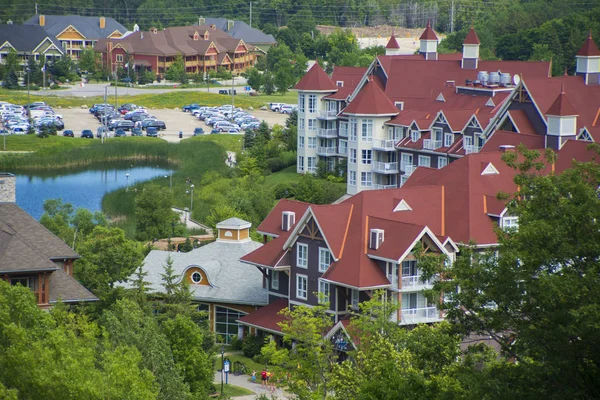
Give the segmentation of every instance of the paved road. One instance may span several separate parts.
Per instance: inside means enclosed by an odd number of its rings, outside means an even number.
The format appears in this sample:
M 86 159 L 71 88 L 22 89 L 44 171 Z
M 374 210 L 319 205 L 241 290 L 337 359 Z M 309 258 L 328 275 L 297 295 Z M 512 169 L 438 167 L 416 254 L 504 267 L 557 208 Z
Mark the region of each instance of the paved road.
M 107 84 L 101 83 L 88 83 L 82 86 L 78 85 L 68 86 L 68 89 L 51 91 L 32 91 L 31 95 L 50 95 L 62 97 L 83 97 L 104 96 Z M 190 89 L 176 88 L 171 87 L 169 88 L 164 87 L 153 89 L 118 87 L 117 91 L 118 95 L 160 94 L 176 91 L 190 91 L 218 93 L 219 89 L 231 89 L 231 81 L 223 81 L 223 85 L 215 86 L 211 86 L 210 90 L 206 88 L 194 88 Z M 244 86 L 238 86 L 246 83 L 243 78 L 236 78 L 235 83 L 235 87 L 238 94 L 244 94 Z M 114 96 L 115 88 L 109 86 L 107 90 L 109 95 Z
M 257 383 L 253 383 L 249 380 L 249 376 L 245 375 L 236 376 L 232 374 L 229 374 L 229 383 L 233 385 L 242 387 L 252 391 L 256 394 L 244 396 L 235 397 L 236 400 L 255 400 L 257 395 L 262 394 L 266 394 L 270 400 L 272 394 L 279 400 L 293 399 L 293 397 L 283 391 L 282 389 L 278 388 L 273 393 L 266 389 L 261 387 L 259 372 L 257 372 Z M 215 373 L 214 381 L 218 391 L 220 391 L 221 377 L 220 371 Z

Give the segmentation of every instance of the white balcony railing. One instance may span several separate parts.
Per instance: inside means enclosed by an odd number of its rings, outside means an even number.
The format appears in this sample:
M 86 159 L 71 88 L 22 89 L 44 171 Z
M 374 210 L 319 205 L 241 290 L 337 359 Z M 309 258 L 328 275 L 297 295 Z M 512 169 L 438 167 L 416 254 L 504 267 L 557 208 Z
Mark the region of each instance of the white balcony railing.
M 348 137 L 348 129 L 346 128 L 347 129 L 340 128 L 338 133 L 340 137 Z
M 480 150 L 479 146 L 471 145 L 464 145 L 465 154 L 478 153 Z
M 337 155 L 337 148 L 335 147 L 325 147 L 319 146 L 317 149 L 317 154 L 323 156 L 332 156 Z
M 402 162 L 401 165 L 401 171 L 405 173 L 405 175 L 410 176 L 414 171 L 417 167 L 417 166 L 410 163 Z
M 337 129 L 335 128 L 319 128 L 317 132 L 317 136 L 319 137 L 326 138 L 336 138 L 337 136 Z
M 388 189 L 393 189 L 397 188 L 397 185 L 393 184 L 389 185 L 381 184 L 373 184 L 373 189 L 377 190 Z
M 432 322 L 440 320 L 440 315 L 436 307 L 424 307 L 426 308 L 401 309 L 401 324 L 414 324 L 426 322 Z
M 398 173 L 398 163 L 396 162 L 373 162 L 373 166 L 372 169 L 374 172 L 383 173 L 387 174 Z
M 431 150 L 435 150 L 441 147 L 442 147 L 442 141 L 440 140 L 424 139 L 423 144 L 423 149 Z
M 394 151 L 395 149 L 395 140 L 382 140 L 374 139 L 373 142 L 373 149 L 378 150 L 390 151 Z
M 421 290 L 425 288 L 432 287 L 434 280 L 426 280 L 424 283 L 421 279 L 421 275 L 417 275 L 415 276 L 403 276 L 401 279 L 401 283 L 402 285 L 400 289 L 402 291 L 412 291 Z
M 322 110 L 324 111 L 319 111 L 318 116 L 318 118 L 325 119 L 334 119 L 337 117 L 338 111 L 334 110 Z

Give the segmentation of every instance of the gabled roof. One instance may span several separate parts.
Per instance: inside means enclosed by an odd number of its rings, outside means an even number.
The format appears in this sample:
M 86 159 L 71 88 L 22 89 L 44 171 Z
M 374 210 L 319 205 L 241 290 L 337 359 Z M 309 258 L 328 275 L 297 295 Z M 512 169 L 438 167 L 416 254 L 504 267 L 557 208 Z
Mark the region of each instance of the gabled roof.
M 473 27 L 471 27 L 463 42 L 463 44 L 472 45 L 479 45 L 480 41 Z
M 429 20 L 428 22 L 425 30 L 422 34 L 419 39 L 422 40 L 433 40 L 437 41 L 438 39 L 437 35 L 435 33 L 431 27 L 431 24 Z
M 399 49 L 400 47 L 393 33 L 385 47 L 387 49 Z
M 378 84 L 371 80 L 369 80 L 352 101 L 342 112 L 343 114 L 350 115 L 397 115 L 400 111 L 388 97 L 384 93 L 381 89 Z
M 109 17 L 104 17 L 105 23 L 105 27 L 100 29 L 100 17 L 91 17 L 76 15 L 44 15 L 45 24 L 42 28 L 52 36 L 55 37 L 70 25 L 74 27 L 79 32 L 87 39 L 97 39 L 109 37 L 114 31 L 118 31 L 122 34 L 126 33 L 127 29 L 113 18 Z M 41 15 L 34 15 L 23 24 L 28 25 L 39 25 Z
M 296 85 L 294 89 L 302 91 L 328 91 L 333 92 L 339 89 L 320 66 L 317 61 L 300 80 Z
M 0 25 L 0 44 L 8 42 L 14 47 L 17 52 L 31 52 L 34 50 L 46 39 L 51 41 L 60 53 L 64 53 L 63 48 L 53 35 L 49 35 L 41 26 L 19 25 L 14 24 L 12 25 Z
M 204 18 L 205 22 L 203 26 L 209 25 L 214 25 L 234 38 L 243 39 L 246 43 L 255 44 L 275 44 L 276 41 L 273 35 L 263 33 L 260 29 L 253 28 L 243 21 L 239 20 L 228 20 L 225 18 L 214 18 L 208 17 Z M 228 21 L 234 22 L 230 30 Z
M 586 40 L 583 45 L 579 50 L 576 55 L 579 56 L 583 56 L 588 57 L 592 56 L 597 57 L 595 56 L 600 56 L 600 51 L 595 43 L 592 38 L 592 34 L 591 29 Z
M 485 143 L 481 151 L 492 151 L 499 150 L 500 146 L 512 146 L 516 147 L 521 144 L 525 145 L 526 148 L 531 149 L 545 149 L 545 136 L 536 134 L 526 133 L 517 133 L 500 130 L 496 130 L 492 135 Z
M 96 301 L 99 299 L 73 278 L 61 269 L 58 269 L 51 273 L 49 280 L 49 302 L 54 303 L 60 301 L 67 303 L 87 301 Z
M 325 97 L 325 99 L 340 100 L 346 100 L 353 92 L 362 79 L 367 69 L 363 67 L 356 67 L 334 66 L 333 72 L 331 78 L 331 80 L 337 84 L 340 81 L 342 86 L 337 86 L 338 91 Z

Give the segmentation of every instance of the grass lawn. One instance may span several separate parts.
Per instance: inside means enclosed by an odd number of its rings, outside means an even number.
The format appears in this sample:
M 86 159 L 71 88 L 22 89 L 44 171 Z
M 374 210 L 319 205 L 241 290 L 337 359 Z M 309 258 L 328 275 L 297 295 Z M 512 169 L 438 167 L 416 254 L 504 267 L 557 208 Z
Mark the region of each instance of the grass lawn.
M 245 388 L 233 385 L 227 384 L 229 385 L 224 385 L 224 395 L 226 395 L 230 397 L 235 397 L 251 395 L 255 394 L 255 392 Z M 220 393 L 220 388 L 219 386 L 217 391 Z M 229 397 L 224 397 L 227 398 Z
M 43 151 L 45 150 L 53 152 L 68 151 L 71 149 L 79 147 L 90 147 L 95 141 L 93 140 L 83 139 L 79 137 L 62 137 L 60 132 L 58 136 L 50 136 L 46 138 L 40 138 L 36 135 L 6 135 L 6 152 L 23 151 Z M 0 159 L 4 150 L 4 137 L 0 135 Z
M 250 358 L 246 357 L 239 353 L 227 355 L 224 357 L 229 359 L 233 368 L 235 362 L 241 362 L 247 367 L 249 371 L 248 375 L 252 375 L 251 374 L 254 369 L 257 373 L 258 376 L 264 365 L 256 362 Z M 215 364 L 215 370 L 217 371 L 221 369 L 221 361 L 220 356 Z
M 303 175 L 297 173 L 296 171 L 297 165 L 292 165 L 281 170 L 266 177 L 265 183 L 271 187 L 273 187 L 280 183 L 298 183 Z

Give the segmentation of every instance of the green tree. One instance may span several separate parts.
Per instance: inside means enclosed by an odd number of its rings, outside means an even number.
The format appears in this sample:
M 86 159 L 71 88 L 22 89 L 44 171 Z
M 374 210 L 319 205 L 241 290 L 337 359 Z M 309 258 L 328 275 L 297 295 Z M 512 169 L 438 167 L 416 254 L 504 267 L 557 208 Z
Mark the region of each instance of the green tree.
M 92 47 L 87 47 L 81 51 L 80 56 L 78 62 L 78 66 L 81 71 L 87 71 L 88 76 L 94 76 L 97 72 L 100 62 L 100 57 L 99 53 L 96 53 Z
M 57 79 L 64 81 L 71 79 L 73 75 L 74 63 L 72 59 L 69 55 L 65 54 L 58 59 L 54 60 L 54 61 L 50 67 L 50 70 L 53 76 Z
M 27 68 L 24 80 L 26 83 L 28 77 L 30 85 L 42 85 L 43 81 L 43 77 L 40 65 L 35 59 L 35 57 L 29 57 L 28 60 Z
M 294 77 L 294 71 L 289 61 L 282 61 L 275 66 L 274 84 L 278 93 L 279 93 L 283 96 L 296 81 Z
M 187 84 L 189 80 L 186 71 L 185 66 L 184 59 L 181 53 L 176 55 L 175 59 L 172 63 L 167 69 L 165 74 L 165 78 L 169 80 L 174 82 L 178 82 L 182 84 Z
M 249 86 L 254 90 L 258 92 L 260 91 L 263 83 L 263 77 L 257 68 L 252 67 L 247 69 L 242 75 L 246 78 L 248 86 Z
M 268 95 L 275 93 L 276 89 L 274 76 L 272 72 L 266 72 L 263 76 L 263 92 Z
M 159 185 L 153 184 L 145 185 L 143 192 L 138 192 L 135 202 L 136 206 L 135 210 L 136 220 L 136 238 L 139 240 L 147 240 L 157 238 L 171 237 L 174 224 L 179 224 L 178 216 L 172 211 L 173 197 L 172 192 Z
M 91 213 L 88 209 L 80 208 L 75 211 L 70 203 L 63 203 L 61 199 L 49 199 L 44 202 L 44 213 L 40 219 L 40 223 L 75 250 L 77 250 L 79 244 L 84 241 L 96 226 L 107 226 L 106 217 L 100 212 Z
M 17 89 L 21 89 L 18 81 L 18 77 L 16 73 L 14 68 L 10 68 L 4 77 L 3 84 L 4 88 L 13 90 Z

